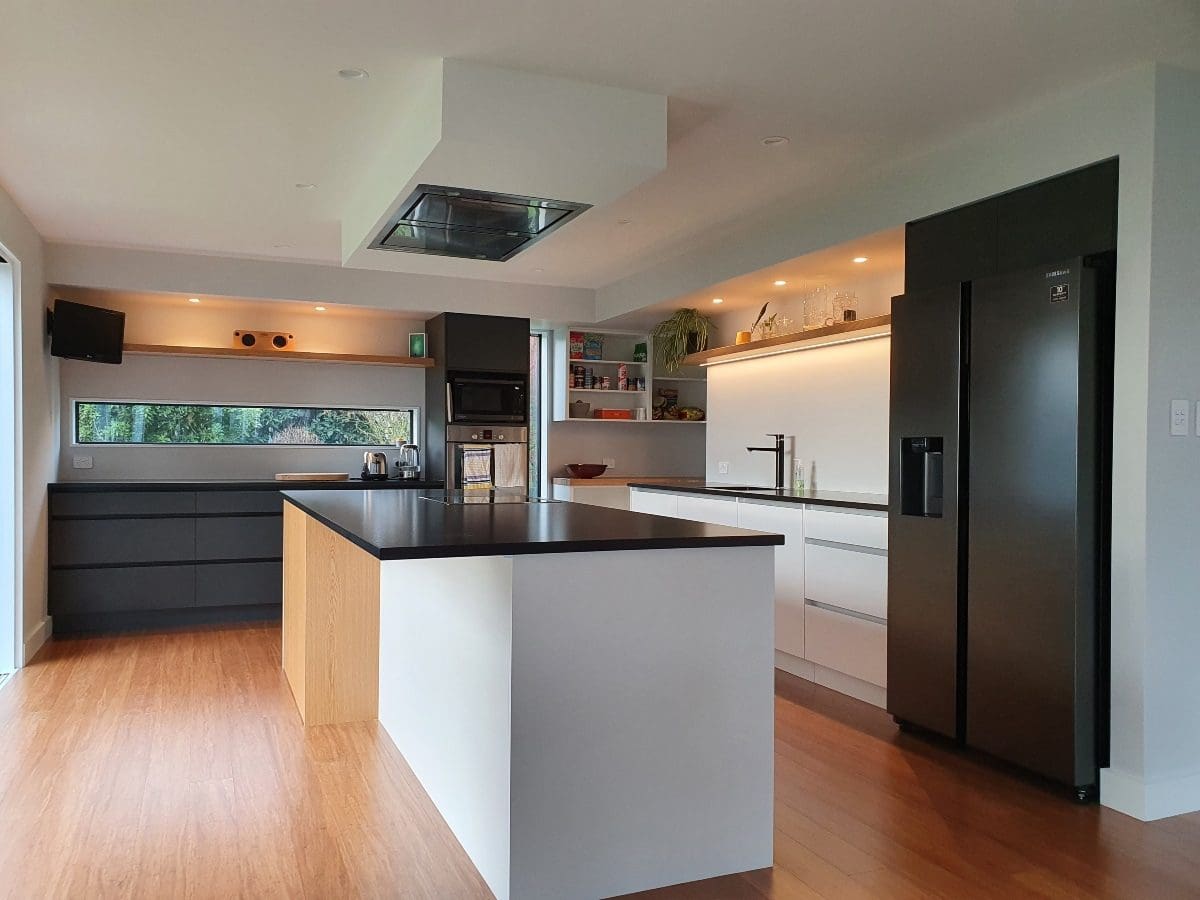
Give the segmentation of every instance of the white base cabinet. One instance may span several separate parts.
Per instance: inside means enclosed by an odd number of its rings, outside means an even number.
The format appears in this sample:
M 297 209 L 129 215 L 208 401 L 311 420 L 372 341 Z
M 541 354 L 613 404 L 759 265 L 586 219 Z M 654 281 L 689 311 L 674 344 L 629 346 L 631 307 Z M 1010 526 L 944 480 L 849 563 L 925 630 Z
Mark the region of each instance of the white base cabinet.
M 882 707 L 886 703 L 887 514 L 876 510 L 830 507 L 788 502 L 638 489 L 630 490 L 630 510 L 782 534 L 786 542 L 775 550 L 775 646 L 791 664 L 783 668 Z
M 630 509 L 635 512 L 678 518 L 679 514 L 679 503 L 680 495 L 676 493 L 630 489 Z
M 805 599 L 804 518 L 802 510 L 793 504 L 764 503 L 740 500 L 736 503 L 739 527 L 785 535 L 785 544 L 775 550 L 775 640 L 777 649 L 800 658 L 805 658 Z
M 624 510 L 629 510 L 630 491 L 626 485 L 601 484 L 597 485 L 567 485 L 553 484 L 553 499 L 557 500 Z

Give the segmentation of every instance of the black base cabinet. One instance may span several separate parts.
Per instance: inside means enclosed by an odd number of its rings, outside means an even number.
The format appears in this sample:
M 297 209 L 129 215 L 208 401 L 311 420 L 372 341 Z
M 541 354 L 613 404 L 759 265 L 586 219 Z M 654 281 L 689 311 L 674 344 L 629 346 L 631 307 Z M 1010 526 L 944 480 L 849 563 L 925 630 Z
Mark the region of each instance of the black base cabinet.
M 282 610 L 282 499 L 278 491 L 195 491 L 182 488 L 157 492 L 100 492 L 51 494 L 49 609 L 56 633 L 85 632 L 277 618 Z

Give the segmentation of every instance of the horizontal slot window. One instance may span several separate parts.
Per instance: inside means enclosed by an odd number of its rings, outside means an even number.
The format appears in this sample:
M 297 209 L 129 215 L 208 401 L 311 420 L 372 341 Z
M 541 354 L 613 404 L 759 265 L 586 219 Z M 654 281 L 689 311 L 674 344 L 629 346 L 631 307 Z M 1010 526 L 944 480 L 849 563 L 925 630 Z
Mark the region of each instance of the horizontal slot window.
M 155 445 L 380 447 L 413 440 L 417 410 L 410 408 L 371 408 L 216 405 L 189 403 L 158 403 L 75 400 L 74 405 L 74 441 L 81 445 Z

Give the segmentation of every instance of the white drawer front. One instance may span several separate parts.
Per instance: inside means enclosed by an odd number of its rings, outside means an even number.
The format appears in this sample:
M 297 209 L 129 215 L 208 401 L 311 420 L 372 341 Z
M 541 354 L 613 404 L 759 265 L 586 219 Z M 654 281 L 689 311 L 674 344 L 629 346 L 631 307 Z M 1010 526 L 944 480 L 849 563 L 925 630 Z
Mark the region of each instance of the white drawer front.
M 710 524 L 736 527 L 738 523 L 738 512 L 736 500 L 704 497 L 688 496 L 679 496 L 677 517 Z
M 814 508 L 810 506 L 805 508 L 805 532 L 807 537 L 834 542 L 883 549 L 887 549 L 887 516 L 882 514 L 868 514 L 864 511 L 846 511 Z
M 631 511 L 670 517 L 678 517 L 678 495 L 674 494 L 641 490 L 630 490 L 630 507 Z
M 819 603 L 862 613 L 882 619 L 887 619 L 887 557 L 884 555 L 810 543 L 805 544 L 805 597 Z
M 576 503 L 619 509 L 629 509 L 630 490 L 625 485 L 604 485 L 602 486 L 574 486 L 570 488 L 569 500 Z
M 739 517 L 739 527 L 785 535 L 785 544 L 775 548 L 775 632 L 776 648 L 799 658 L 804 658 L 804 545 L 802 508 L 798 505 L 763 504 L 739 500 L 737 504 Z
M 851 616 L 818 608 L 810 604 L 805 608 L 806 656 L 812 662 L 882 687 L 886 687 L 886 626 Z

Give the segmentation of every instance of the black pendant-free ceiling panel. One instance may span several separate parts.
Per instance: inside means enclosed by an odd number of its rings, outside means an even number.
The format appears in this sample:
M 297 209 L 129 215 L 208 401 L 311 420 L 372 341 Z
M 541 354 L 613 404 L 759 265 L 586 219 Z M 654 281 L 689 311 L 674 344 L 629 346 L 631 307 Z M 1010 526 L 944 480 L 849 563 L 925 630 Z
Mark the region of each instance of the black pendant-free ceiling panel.
M 591 206 L 585 204 L 420 184 L 400 207 L 397 213 L 371 244 L 369 248 L 505 262 Z

